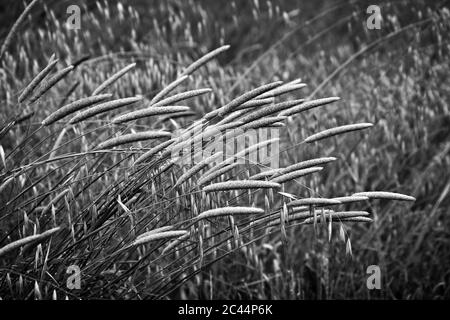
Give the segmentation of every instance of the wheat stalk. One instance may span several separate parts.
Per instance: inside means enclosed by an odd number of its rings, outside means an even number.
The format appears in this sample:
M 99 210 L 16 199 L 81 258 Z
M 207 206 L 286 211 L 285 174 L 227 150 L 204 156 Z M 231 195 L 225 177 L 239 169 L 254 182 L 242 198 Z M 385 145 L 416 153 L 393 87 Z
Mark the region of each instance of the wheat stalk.
M 80 99 L 70 103 L 62 107 L 51 114 L 47 118 L 42 121 L 42 125 L 46 126 L 50 125 L 59 120 L 75 112 L 92 105 L 110 98 L 112 97 L 112 94 L 99 94 L 101 95 L 92 96 Z

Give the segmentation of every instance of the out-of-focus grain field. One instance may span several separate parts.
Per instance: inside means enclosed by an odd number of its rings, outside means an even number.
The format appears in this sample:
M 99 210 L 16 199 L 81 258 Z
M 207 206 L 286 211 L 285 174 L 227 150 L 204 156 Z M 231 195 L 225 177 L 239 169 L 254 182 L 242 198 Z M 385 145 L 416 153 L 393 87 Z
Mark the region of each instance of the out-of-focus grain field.
M 148 298 L 251 299 L 441 299 L 450 297 L 450 197 L 450 76 L 450 3 L 446 1 L 275 1 L 112 1 L 104 2 L 38 0 L 18 29 L 0 61 L 0 254 L 0 279 L 0 297 L 4 299 Z M 137 164 L 135 160 L 150 150 L 163 153 L 169 146 L 156 150 L 157 143 L 144 141 L 98 152 L 95 147 L 113 137 L 144 131 L 171 132 L 188 126 L 248 91 L 276 81 L 287 83 L 297 80 L 308 85 L 274 97 L 276 102 L 340 96 L 338 101 L 275 120 L 284 124 L 280 136 L 280 167 L 286 167 L 312 158 L 337 157 L 318 173 L 283 183 L 282 189 L 250 191 L 246 188 L 218 193 L 203 192 L 197 178 L 205 178 L 208 164 L 191 174 L 173 163 L 147 159 Z M 282 219 L 291 214 L 284 204 L 295 198 L 337 198 L 375 189 L 414 196 L 415 202 L 374 199 L 332 207 L 335 211 L 368 211 L 373 223 L 333 222 L 309 224 Z M 191 92 L 192 97 L 160 106 L 188 106 L 175 114 L 163 114 L 120 124 L 111 122 L 119 115 L 157 103 L 153 97 L 180 77 L 187 66 L 210 51 L 226 45 L 231 46 L 193 72 L 160 100 L 186 91 L 208 88 L 212 91 Z M 74 101 L 99 94 L 112 94 L 96 102 L 137 97 L 94 117 L 68 125 L 77 112 L 43 127 L 40 123 L 58 109 Z M 43 82 L 19 103 L 21 93 L 54 58 L 58 60 L 47 79 L 70 65 L 75 66 L 46 92 Z M 210 209 L 230 206 L 261 207 L 265 218 L 255 221 L 243 214 L 201 219 L 195 217 Z M 335 136 L 316 143 L 302 143 L 308 136 L 326 129 L 354 123 L 373 123 L 371 129 Z M 0 40 L 1 44 L 24 7 L 22 1 L 1 1 Z M 234 167 L 214 181 L 245 180 L 260 171 Z M 81 289 L 69 290 L 66 285 L 66 267 L 76 264 L 81 270 Z M 368 30 L 366 8 L 373 3 L 381 7 L 381 29 Z M 366 269 L 373 264 L 381 268 L 381 290 L 368 290 Z M 68 5 L 78 5 L 81 10 L 80 30 L 70 30 L 66 25 Z M 104 81 L 128 65 L 129 70 L 100 92 L 94 92 Z M 9 250 L 8 244 L 46 232 L 43 236 Z M 143 246 L 138 236 L 159 227 L 156 240 L 146 233 Z M 318 207 L 314 220 L 324 214 Z M 305 212 L 316 211 L 310 204 Z

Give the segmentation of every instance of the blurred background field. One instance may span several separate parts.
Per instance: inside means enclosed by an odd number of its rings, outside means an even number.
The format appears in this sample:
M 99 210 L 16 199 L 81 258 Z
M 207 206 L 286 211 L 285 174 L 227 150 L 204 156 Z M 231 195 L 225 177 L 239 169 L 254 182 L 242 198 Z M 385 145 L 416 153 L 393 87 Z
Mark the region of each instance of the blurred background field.
M 198 99 L 192 107 L 196 113 L 202 114 L 222 105 L 241 93 L 271 81 L 300 79 L 309 85 L 300 91 L 288 94 L 288 98 L 340 96 L 341 101 L 288 120 L 287 134 L 282 138 L 282 164 L 287 165 L 319 155 L 340 158 L 312 182 L 323 196 L 329 197 L 367 190 L 386 190 L 413 195 L 417 200 L 413 205 L 380 201 L 373 203 L 369 210 L 374 213 L 375 223 L 368 225 L 353 225 L 347 229 L 351 239 L 353 256 L 345 255 L 345 245 L 339 242 L 327 243 L 325 236 L 315 235 L 311 227 L 290 228 L 288 249 L 281 250 L 279 235 L 271 237 L 254 249 L 263 263 L 263 269 L 254 266 L 244 253 L 231 255 L 204 272 L 206 281 L 200 284 L 192 281 L 176 294 L 178 298 L 361 299 L 435 299 L 450 298 L 450 197 L 450 78 L 450 5 L 449 1 L 292 1 L 196 1 L 192 0 L 146 1 L 48 1 L 38 4 L 12 43 L 0 74 L 1 123 L 15 115 L 14 101 L 17 94 L 45 64 L 53 53 L 68 64 L 89 54 L 88 59 L 71 79 L 60 84 L 45 108 L 39 108 L 27 122 L 39 122 L 59 105 L 64 96 L 78 80 L 81 84 L 74 88 L 74 96 L 83 97 L 92 85 L 106 79 L 109 73 L 135 61 L 138 67 L 113 87 L 120 95 L 153 94 L 172 81 L 180 69 L 207 52 L 227 43 L 231 48 L 197 72 L 188 87 L 212 87 L 215 94 L 209 99 Z M 316 146 L 293 147 L 311 132 L 354 122 L 372 122 L 376 126 L 367 134 L 338 137 Z M 23 9 L 22 2 L 1 0 L 0 5 L 0 39 L 4 38 L 11 25 Z M 382 272 L 382 290 L 367 290 L 366 267 L 379 264 Z M 70 30 L 65 27 L 67 5 L 80 5 L 82 16 L 80 30 Z M 369 30 L 366 25 L 368 5 L 380 5 L 382 18 L 380 30 Z M 17 137 L 5 136 L 1 143 L 5 149 L 12 148 Z M 307 195 L 303 187 L 293 184 L 288 192 Z

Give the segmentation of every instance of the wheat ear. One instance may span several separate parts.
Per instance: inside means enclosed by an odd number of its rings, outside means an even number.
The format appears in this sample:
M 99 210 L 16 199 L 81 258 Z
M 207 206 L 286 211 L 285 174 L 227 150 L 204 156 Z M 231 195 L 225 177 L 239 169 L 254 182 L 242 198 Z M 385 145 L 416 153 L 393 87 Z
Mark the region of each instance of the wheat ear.
M 390 192 L 376 191 L 372 191 L 370 192 L 361 192 L 353 194 L 353 196 L 360 196 L 367 197 L 370 199 L 383 199 L 392 200 L 409 201 L 413 201 L 417 200 L 414 197 L 406 195 L 399 193 Z
M 185 69 L 181 75 L 183 76 L 185 75 L 189 75 L 191 74 L 206 63 L 214 58 L 221 53 L 229 49 L 231 47 L 228 45 L 224 45 L 206 54 L 197 60 L 195 61 Z
M 75 68 L 72 65 L 58 71 L 51 77 L 47 80 L 42 83 L 35 93 L 30 99 L 30 103 L 32 103 L 36 101 L 37 100 L 67 75 L 69 73 Z
M 112 148 L 123 144 L 152 139 L 164 138 L 171 137 L 171 133 L 166 131 L 147 131 L 145 132 L 141 132 L 122 135 L 118 137 L 112 138 L 101 143 L 95 148 L 98 150 Z
M 235 181 L 231 181 L 221 182 L 209 185 L 203 188 L 203 192 L 213 192 L 231 190 L 243 190 L 249 189 L 272 188 L 277 188 L 277 189 L 281 188 L 281 185 L 277 183 L 268 181 L 244 180 L 239 180 Z
M 92 107 L 85 110 L 79 113 L 70 120 L 68 124 L 75 124 L 79 122 L 87 119 L 99 114 L 106 112 L 135 103 L 142 100 L 142 96 L 123 98 L 105 102 Z
M 189 78 L 189 76 L 187 75 L 183 75 L 185 76 L 182 76 L 170 83 L 162 89 L 159 93 L 154 96 L 150 102 L 151 105 L 156 103 L 158 102 L 171 92 L 183 82 Z
M 357 124 L 345 125 L 325 130 L 321 132 L 314 134 L 311 136 L 305 139 L 304 142 L 309 143 L 315 142 L 320 140 L 340 134 L 354 131 L 366 129 L 373 126 L 373 124 L 369 123 L 361 123 Z
M 75 112 L 92 105 L 110 98 L 112 97 L 112 94 L 99 94 L 101 95 L 92 96 L 80 99 L 66 105 L 57 110 L 51 114 L 45 119 L 42 122 L 43 125 L 46 126 L 50 125 L 59 120 Z
M 42 81 L 54 68 L 59 60 L 51 60 L 45 68 L 35 76 L 32 80 L 23 91 L 19 97 L 18 100 L 19 104 L 20 103 L 27 99 L 33 91 Z
M 0 249 L 0 257 L 13 250 L 33 242 L 41 242 L 58 232 L 61 228 L 60 227 L 56 227 L 56 228 L 51 229 L 44 232 L 40 234 L 36 235 L 29 236 L 18 240 L 8 244 L 1 248 Z
M 129 71 L 135 67 L 137 63 L 133 63 L 129 65 L 120 70 L 114 74 L 97 87 L 93 92 L 92 95 L 97 95 L 102 91 L 115 82 Z
M 177 112 L 190 111 L 189 107 L 185 106 L 166 106 L 162 107 L 150 107 L 125 114 L 123 114 L 113 119 L 112 122 L 116 124 L 134 120 L 151 116 L 168 114 Z
M 332 103 L 341 99 L 338 97 L 330 97 L 328 98 L 324 98 L 313 100 L 307 101 L 297 106 L 295 106 L 286 110 L 283 111 L 278 115 L 283 116 L 291 116 L 295 114 L 303 112 L 311 109 L 314 108 Z

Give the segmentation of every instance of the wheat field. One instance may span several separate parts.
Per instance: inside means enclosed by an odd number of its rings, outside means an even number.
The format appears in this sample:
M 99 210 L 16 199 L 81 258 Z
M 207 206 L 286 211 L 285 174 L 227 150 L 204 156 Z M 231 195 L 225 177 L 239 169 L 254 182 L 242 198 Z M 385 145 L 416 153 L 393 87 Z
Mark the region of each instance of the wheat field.
M 148 299 L 436 299 L 449 298 L 449 240 L 450 140 L 448 98 L 450 12 L 446 1 L 431 4 L 424 1 L 380 1 L 383 14 L 381 30 L 366 29 L 367 1 L 325 1 L 300 5 L 294 1 L 207 2 L 203 1 L 57 1 L 35 0 L 17 4 L 2 17 L 0 63 L 0 298 L 5 300 Z M 381 267 L 381 289 L 367 288 L 367 267 L 374 265 Z M 70 4 L 80 9 L 79 26 L 71 26 L 66 9 Z

